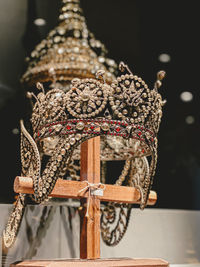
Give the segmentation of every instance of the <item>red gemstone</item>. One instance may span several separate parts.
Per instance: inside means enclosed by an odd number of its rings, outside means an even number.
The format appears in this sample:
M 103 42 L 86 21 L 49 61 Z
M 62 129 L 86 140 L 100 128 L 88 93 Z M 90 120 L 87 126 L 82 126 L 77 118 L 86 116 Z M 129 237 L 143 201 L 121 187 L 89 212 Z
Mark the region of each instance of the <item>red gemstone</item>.
M 138 135 L 141 136 L 142 132 L 138 132 Z
M 40 136 L 40 132 L 38 130 L 38 136 Z
M 92 130 L 96 127 L 93 126 L 91 126 L 90 129 Z
M 69 126 L 68 124 L 66 128 L 68 129 L 66 130 L 68 130 L 72 129 L 71 128 L 70 124 Z
M 116 130 L 118 133 L 120 131 L 120 127 L 117 127 Z

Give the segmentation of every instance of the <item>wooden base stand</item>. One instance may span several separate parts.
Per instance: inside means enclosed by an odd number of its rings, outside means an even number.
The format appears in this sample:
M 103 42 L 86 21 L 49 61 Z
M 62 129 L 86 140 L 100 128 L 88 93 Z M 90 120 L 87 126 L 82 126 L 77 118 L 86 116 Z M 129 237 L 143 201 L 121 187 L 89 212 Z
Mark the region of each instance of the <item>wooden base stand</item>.
M 77 259 L 71 260 L 63 260 L 55 261 L 57 260 L 51 261 L 46 260 L 42 261 L 26 261 L 19 263 L 12 264 L 11 267 L 115 267 L 154 267 L 152 266 L 159 267 L 168 267 L 169 265 L 166 261 L 159 259 L 134 259 L 120 258 L 118 259 L 106 259 L 84 260 L 75 260 Z

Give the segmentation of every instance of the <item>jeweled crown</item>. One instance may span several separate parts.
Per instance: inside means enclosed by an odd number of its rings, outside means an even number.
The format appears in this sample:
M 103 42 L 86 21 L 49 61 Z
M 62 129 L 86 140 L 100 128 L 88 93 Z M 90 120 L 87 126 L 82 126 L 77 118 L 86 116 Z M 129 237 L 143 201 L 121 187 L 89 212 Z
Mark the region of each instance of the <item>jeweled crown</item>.
M 165 75 L 164 71 L 159 72 L 153 89 L 149 89 L 145 82 L 139 77 L 132 74 L 127 65 L 120 63 L 119 68 L 124 73 L 120 76 L 110 85 L 106 83 L 103 77 L 104 71 L 97 71 L 97 79 L 90 78 L 82 79 L 76 78 L 72 80 L 70 90 L 66 93 L 59 89 L 52 89 L 45 94 L 43 86 L 39 83 L 38 88 L 42 90 L 37 97 L 32 93 L 28 93 L 29 97 L 34 96 L 36 100 L 33 110 L 31 120 L 34 132 L 33 136 L 37 143 L 49 137 L 57 136 L 66 137 L 67 139 L 66 149 L 70 151 L 68 155 L 82 142 L 95 136 L 119 136 L 128 140 L 140 140 L 140 145 L 137 151 L 130 151 L 130 157 L 140 157 L 150 155 L 152 156 L 149 175 L 145 181 L 144 190 L 144 198 L 141 207 L 145 207 L 156 166 L 157 152 L 157 135 L 162 115 L 162 107 L 164 103 L 158 89 L 161 85 L 161 81 Z

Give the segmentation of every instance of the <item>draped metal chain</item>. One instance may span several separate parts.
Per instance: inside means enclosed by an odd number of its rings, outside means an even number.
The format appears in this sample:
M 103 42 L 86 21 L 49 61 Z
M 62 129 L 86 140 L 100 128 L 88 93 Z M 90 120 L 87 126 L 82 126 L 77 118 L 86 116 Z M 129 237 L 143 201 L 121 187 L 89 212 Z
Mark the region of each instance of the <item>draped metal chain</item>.
M 101 208 L 101 235 L 103 240 L 106 245 L 111 246 L 116 246 L 121 240 L 124 236 L 127 230 L 130 219 L 131 212 L 132 206 L 131 204 L 126 204 L 110 202 Z M 126 160 L 123 170 L 121 174 L 117 180 L 115 184 L 121 186 L 125 182 L 130 186 L 134 186 L 139 189 L 141 194 L 141 198 L 143 198 L 144 194 L 143 186 L 145 179 L 149 174 L 149 168 L 147 159 L 144 157 L 142 158 L 138 158 Z M 105 184 L 106 174 L 106 164 L 107 163 L 103 162 L 102 167 L 102 180 Z

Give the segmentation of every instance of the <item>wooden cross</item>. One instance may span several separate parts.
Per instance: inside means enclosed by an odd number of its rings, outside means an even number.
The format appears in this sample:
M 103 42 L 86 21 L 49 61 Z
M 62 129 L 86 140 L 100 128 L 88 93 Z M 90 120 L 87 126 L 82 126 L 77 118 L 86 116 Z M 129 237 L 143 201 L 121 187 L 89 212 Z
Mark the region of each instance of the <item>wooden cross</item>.
M 104 265 L 105 260 L 98 260 L 100 257 L 100 201 L 109 201 L 121 203 L 131 203 L 140 204 L 140 192 L 136 188 L 123 186 L 111 185 L 107 184 L 103 185 L 102 194 L 104 195 L 91 195 L 88 189 L 88 184 L 96 184 L 100 183 L 100 137 L 96 137 L 84 142 L 81 146 L 81 164 L 80 181 L 74 181 L 58 179 L 54 188 L 50 196 L 55 197 L 80 199 L 82 208 L 81 213 L 80 242 L 80 259 L 94 260 L 95 264 L 90 266 L 96 266 L 101 262 L 101 266 L 140 266 L 159 266 L 167 266 L 168 264 L 164 261 L 154 259 L 151 263 L 151 260 L 143 265 L 134 260 L 132 263 L 127 261 L 121 265 L 119 259 L 115 263 L 110 261 L 107 265 Z M 33 182 L 31 178 L 23 177 L 16 177 L 14 184 L 14 191 L 17 193 L 33 194 Z M 149 205 L 155 205 L 157 198 L 157 194 L 153 191 L 151 191 L 147 203 Z M 80 264 L 70 265 L 68 266 L 89 266 L 91 265 L 83 265 L 84 261 L 80 260 Z M 15 266 L 38 266 L 36 265 L 25 265 L 12 265 Z M 89 216 L 85 216 L 87 209 Z M 48 265 L 39 265 L 42 266 L 50 266 Z M 54 265 L 58 267 L 62 265 Z M 88 206 L 88 201 L 90 202 Z

